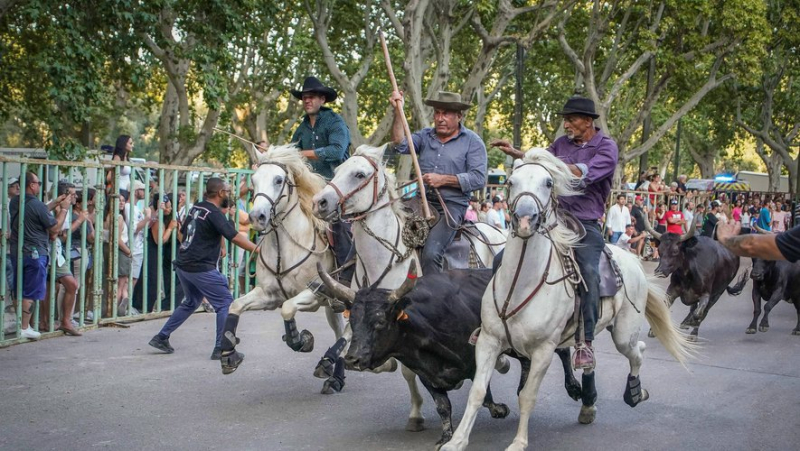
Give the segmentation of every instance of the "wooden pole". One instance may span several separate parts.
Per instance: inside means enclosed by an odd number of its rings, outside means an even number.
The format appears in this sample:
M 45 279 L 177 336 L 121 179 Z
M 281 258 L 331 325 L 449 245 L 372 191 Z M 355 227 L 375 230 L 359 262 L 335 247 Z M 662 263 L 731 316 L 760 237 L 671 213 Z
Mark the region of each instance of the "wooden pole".
M 404 130 L 416 177 L 418 184 L 418 188 L 422 201 L 423 214 L 426 220 L 432 220 L 433 216 L 431 215 L 425 192 L 422 176 L 410 129 L 401 104 L 398 102 L 396 105 L 396 113 L 401 119 Z M 394 91 L 399 91 L 395 76 L 394 74 L 388 49 L 382 30 L 378 30 L 383 50 L 388 73 Z

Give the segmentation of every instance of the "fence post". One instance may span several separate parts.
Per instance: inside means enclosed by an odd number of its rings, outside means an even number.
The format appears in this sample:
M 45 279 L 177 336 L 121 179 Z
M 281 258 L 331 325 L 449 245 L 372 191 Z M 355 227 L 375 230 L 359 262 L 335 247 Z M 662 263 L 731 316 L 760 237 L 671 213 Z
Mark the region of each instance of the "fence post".
M 7 278 L 6 268 L 8 263 L 8 244 L 6 235 L 10 233 L 9 228 L 10 224 L 7 204 L 8 206 L 8 176 L 7 165 L 4 160 L 2 163 L 2 173 L 3 187 L 0 191 L 0 208 L 3 208 L 2 217 L 2 221 L 0 224 L 0 229 L 2 229 L 2 234 L 0 234 L 0 266 L 3 270 L 0 273 L 0 342 L 4 341 L 5 337 L 5 318 L 6 298 L 9 282 Z M 21 179 L 19 184 L 22 185 Z M 20 310 L 19 306 L 16 310 Z

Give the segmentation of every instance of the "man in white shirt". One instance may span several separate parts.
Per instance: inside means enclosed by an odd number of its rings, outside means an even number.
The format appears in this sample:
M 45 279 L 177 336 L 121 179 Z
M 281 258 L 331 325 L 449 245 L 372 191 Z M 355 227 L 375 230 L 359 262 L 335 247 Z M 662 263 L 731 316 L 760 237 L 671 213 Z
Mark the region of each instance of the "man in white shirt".
M 687 232 L 693 220 L 695 215 L 694 202 L 688 201 L 685 206 L 683 211 L 683 215 L 685 220 L 684 228 Z
M 638 256 L 641 252 L 641 246 L 643 245 L 645 236 L 643 233 L 637 233 L 633 224 L 627 224 L 624 233 L 620 236 L 615 244 L 617 246 L 634 253 Z
M 617 195 L 617 203 L 612 205 L 607 216 L 606 225 L 609 236 L 610 237 L 609 242 L 612 244 L 616 244 L 625 231 L 626 225 L 631 224 L 631 219 L 630 212 L 626 205 L 627 199 L 624 194 Z
M 133 199 L 125 205 L 125 209 L 126 217 L 129 222 L 129 226 L 134 230 L 134 238 L 131 247 L 132 257 L 130 278 L 132 278 L 134 287 L 139 279 L 143 262 L 143 257 L 145 230 L 151 218 L 151 211 L 150 207 L 142 208 L 139 205 L 139 201 L 144 199 L 145 195 L 145 187 L 143 183 L 139 181 L 134 181 Z M 130 218 L 131 204 L 133 213 L 132 222 Z M 146 202 L 141 203 L 146 206 Z
M 502 211 L 503 203 L 500 197 L 497 196 L 493 198 L 493 207 L 487 213 L 487 221 L 489 224 L 502 230 L 506 228 L 504 212 Z

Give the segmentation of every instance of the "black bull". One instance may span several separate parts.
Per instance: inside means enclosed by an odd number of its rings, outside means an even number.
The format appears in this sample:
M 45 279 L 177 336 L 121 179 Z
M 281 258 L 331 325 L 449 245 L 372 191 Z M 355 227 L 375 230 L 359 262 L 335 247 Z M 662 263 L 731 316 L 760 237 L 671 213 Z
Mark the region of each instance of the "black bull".
M 659 277 L 670 277 L 670 283 L 667 292 L 668 301 L 671 306 L 675 299 L 680 297 L 683 304 L 690 306 L 690 312 L 681 324 L 681 328 L 692 328 L 690 338 L 696 340 L 700 324 L 705 318 L 708 312 L 725 291 L 734 296 L 741 293 L 747 281 L 747 271 L 742 275 L 735 286 L 728 286 L 739 270 L 739 258 L 718 242 L 705 236 L 694 237 L 694 226 L 684 235 L 672 233 L 657 234 L 647 225 L 648 231 L 661 241 L 658 249 L 660 257 L 659 264 L 655 270 L 655 275 Z
M 447 392 L 459 388 L 464 379 L 473 379 L 476 369 L 474 347 L 468 343 L 470 336 L 480 325 L 481 300 L 492 275 L 492 270 L 454 270 L 429 275 L 416 279 L 413 262 L 409 279 L 397 290 L 363 288 L 356 293 L 332 280 L 328 275 L 320 271 L 324 283 L 351 308 L 349 319 L 352 330 L 352 341 L 345 359 L 349 367 L 361 370 L 378 368 L 390 358 L 395 358 L 416 373 L 433 398 L 442 422 L 443 434 L 438 444 L 446 443 L 452 437 L 451 405 Z M 569 361 L 569 349 L 557 351 L 565 370 L 565 385 L 572 399 L 580 399 L 581 387 L 572 374 Z M 507 405 L 494 403 L 489 387 L 483 402 L 494 418 L 504 418 L 509 412 Z M 530 360 L 513 354 L 521 362 L 522 370 L 519 391 L 527 377 Z
M 754 306 L 754 315 L 751 323 L 745 332 L 749 334 L 755 334 L 757 321 L 761 313 L 761 299 L 767 301 L 764 307 L 764 315 L 758 328 L 762 332 L 766 332 L 769 328 L 769 313 L 781 299 L 794 304 L 797 311 L 798 322 L 791 335 L 800 335 L 800 282 L 800 262 L 792 263 L 785 261 L 768 261 L 760 259 L 754 259 L 751 275 L 753 281 L 752 298 Z

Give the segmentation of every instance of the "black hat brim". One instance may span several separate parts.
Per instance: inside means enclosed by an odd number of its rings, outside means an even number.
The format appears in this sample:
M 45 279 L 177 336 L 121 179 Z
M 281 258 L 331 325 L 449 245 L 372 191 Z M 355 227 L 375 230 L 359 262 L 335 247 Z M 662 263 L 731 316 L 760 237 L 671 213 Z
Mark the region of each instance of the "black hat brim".
M 569 109 L 565 109 L 555 114 L 563 116 L 568 115 L 582 115 L 590 117 L 594 119 L 600 118 L 598 113 L 581 110 Z
M 302 100 L 302 96 L 306 93 L 310 93 L 321 94 L 326 98 L 326 102 L 332 102 L 339 96 L 333 89 L 325 87 L 320 87 L 299 91 L 301 90 L 294 90 L 294 89 L 290 91 L 293 96 L 299 100 Z

